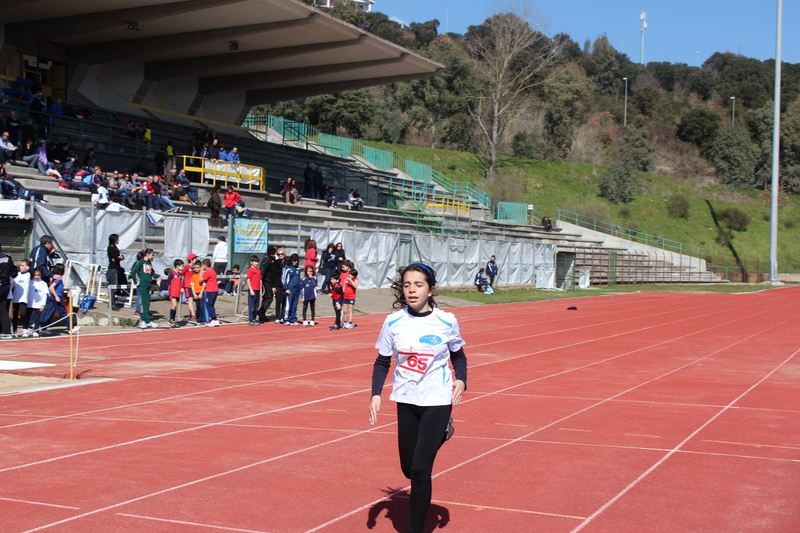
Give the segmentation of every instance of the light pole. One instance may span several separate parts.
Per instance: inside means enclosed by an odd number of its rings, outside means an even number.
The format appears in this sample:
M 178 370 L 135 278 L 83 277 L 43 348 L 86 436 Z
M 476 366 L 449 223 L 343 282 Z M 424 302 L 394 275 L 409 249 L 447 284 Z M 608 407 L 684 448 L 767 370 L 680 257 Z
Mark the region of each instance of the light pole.
M 733 96 L 729 98 L 732 100 L 732 125 L 735 125 L 735 104 L 736 98 L 737 97 Z
M 700 61 L 699 51 L 696 51 L 697 56 L 697 60 L 698 66 L 699 67 L 701 66 Z
M 772 148 L 771 202 L 770 233 L 770 283 L 777 283 L 778 268 L 777 253 L 778 238 L 779 174 L 780 111 L 782 52 L 782 12 L 783 0 L 778 0 L 777 7 L 776 50 L 775 64 L 774 87 L 773 131 Z
M 627 77 L 623 78 L 625 86 L 624 91 L 624 125 L 626 128 L 627 122 Z
M 449 7 L 446 7 L 446 32 L 445 32 L 446 34 L 449 33 Z
M 641 31 L 641 65 L 643 66 L 645 65 L 644 56 L 645 32 L 647 26 L 646 17 L 646 13 L 642 11 L 640 18 L 642 22 Z

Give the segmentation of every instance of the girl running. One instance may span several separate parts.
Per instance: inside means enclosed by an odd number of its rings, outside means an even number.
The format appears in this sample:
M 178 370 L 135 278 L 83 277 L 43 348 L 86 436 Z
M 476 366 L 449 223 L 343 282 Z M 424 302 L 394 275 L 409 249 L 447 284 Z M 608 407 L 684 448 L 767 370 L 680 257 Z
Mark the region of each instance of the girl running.
M 453 405 L 460 402 L 466 389 L 467 371 L 467 360 L 463 350 L 464 344 L 455 315 L 436 309 L 434 298 L 435 274 L 430 267 L 420 264 L 412 264 L 401 271 L 398 281 L 393 282 L 392 289 L 395 296 L 394 309 L 400 309 L 386 318 L 376 344 L 379 354 L 374 365 L 369 413 L 369 422 L 374 425 L 381 406 L 381 393 L 393 356 L 397 359 L 390 399 L 397 402 L 398 444 L 402 472 L 411 482 L 411 488 L 408 533 L 422 533 L 431 498 L 431 477 L 434 461 L 439 448 L 453 433 L 451 413 Z M 447 361 L 452 361 L 456 379 L 454 382 Z

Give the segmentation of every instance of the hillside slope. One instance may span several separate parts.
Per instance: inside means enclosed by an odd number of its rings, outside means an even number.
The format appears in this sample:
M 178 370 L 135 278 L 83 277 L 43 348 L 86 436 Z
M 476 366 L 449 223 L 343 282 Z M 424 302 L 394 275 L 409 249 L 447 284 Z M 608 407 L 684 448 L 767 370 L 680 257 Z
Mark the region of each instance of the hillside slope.
M 717 183 L 678 179 L 650 173 L 640 173 L 637 178 L 638 190 L 634 200 L 627 204 L 614 205 L 598 196 L 598 181 L 607 171 L 606 167 L 578 163 L 502 158 L 499 170 L 502 175 L 500 182 L 492 186 L 483 180 L 480 166 L 471 153 L 365 141 L 370 146 L 396 152 L 406 159 L 427 164 L 454 180 L 474 183 L 492 193 L 495 199 L 534 204 L 535 215 L 556 217 L 559 209 L 564 209 L 651 234 L 708 249 L 711 264 L 732 266 L 736 264 L 732 251 L 717 242 L 718 231 L 708 205 L 718 214 L 726 208 L 737 207 L 749 215 L 750 222 L 745 231 L 732 231 L 732 246 L 749 271 L 768 272 L 769 246 L 769 205 L 757 190 L 733 191 Z M 800 195 L 785 196 L 779 212 L 778 262 L 779 272 L 800 272 Z M 687 218 L 676 218 L 669 214 L 669 197 L 680 194 L 689 198 L 691 208 Z

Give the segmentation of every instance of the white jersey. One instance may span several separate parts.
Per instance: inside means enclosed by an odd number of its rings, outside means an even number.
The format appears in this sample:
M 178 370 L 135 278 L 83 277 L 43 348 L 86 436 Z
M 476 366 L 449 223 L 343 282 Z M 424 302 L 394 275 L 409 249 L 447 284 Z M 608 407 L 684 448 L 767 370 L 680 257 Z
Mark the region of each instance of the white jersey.
M 49 292 L 48 286 L 45 281 L 40 279 L 41 280 L 34 280 L 32 284 L 32 289 L 30 295 L 30 307 L 37 309 L 43 307 L 46 303 Z
M 30 299 L 30 295 L 32 291 L 32 280 L 30 271 L 23 273 L 18 273 L 16 277 L 14 278 L 12 287 L 13 299 L 13 303 L 22 303 L 29 304 Z
M 452 403 L 452 373 L 448 364 L 450 357 L 450 351 L 457 352 L 465 343 L 461 337 L 457 319 L 453 314 L 434 308 L 430 315 L 422 317 L 413 316 L 405 309 L 392 313 L 385 320 L 375 348 L 384 356 L 395 356 L 396 364 L 393 376 L 393 389 L 390 399 L 398 402 L 424 406 L 448 405 Z

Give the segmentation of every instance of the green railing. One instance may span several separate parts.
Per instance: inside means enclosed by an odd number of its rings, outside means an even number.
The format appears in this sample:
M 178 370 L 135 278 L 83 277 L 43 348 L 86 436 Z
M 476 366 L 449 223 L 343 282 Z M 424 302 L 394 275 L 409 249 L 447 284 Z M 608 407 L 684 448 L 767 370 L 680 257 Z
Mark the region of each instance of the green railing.
M 384 170 L 400 169 L 412 179 L 427 182 L 433 181 L 457 198 L 472 198 L 485 208 L 491 208 L 492 204 L 491 195 L 468 182 L 457 182 L 438 172 L 429 165 L 406 160 L 399 154 L 366 146 L 360 141 L 319 132 L 314 126 L 269 115 L 248 115 L 242 123 L 248 128 L 259 129 L 255 126 L 267 126 L 282 136 L 285 142 L 305 143 L 306 147 L 322 153 L 327 152 L 342 158 L 360 157 L 376 168 Z
M 558 220 L 563 220 L 570 223 L 596 231 L 642 244 L 676 252 L 681 254 L 690 255 L 699 258 L 707 258 L 709 253 L 707 249 L 638 231 L 633 229 L 623 227 L 572 212 L 560 208 L 558 215 Z
M 514 224 L 527 224 L 528 220 L 528 204 L 507 202 L 498 202 L 495 211 L 495 219 L 499 221 Z
M 388 207 L 388 211 L 396 211 L 400 213 L 410 220 L 414 222 L 417 230 L 424 230 L 437 235 L 453 235 L 464 238 L 470 238 L 444 222 L 444 217 L 432 211 L 426 207 L 424 203 L 417 200 L 415 198 L 396 188 L 392 187 Z

